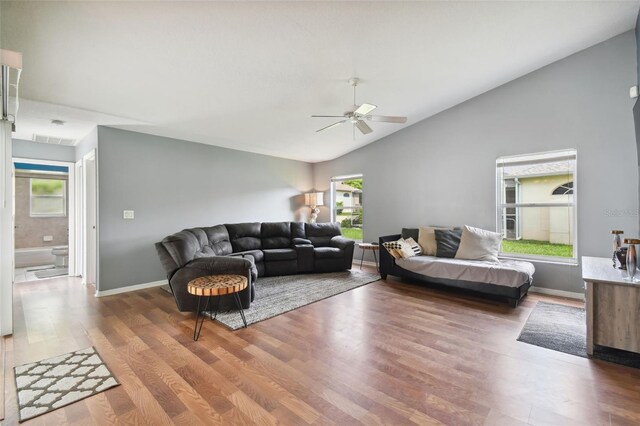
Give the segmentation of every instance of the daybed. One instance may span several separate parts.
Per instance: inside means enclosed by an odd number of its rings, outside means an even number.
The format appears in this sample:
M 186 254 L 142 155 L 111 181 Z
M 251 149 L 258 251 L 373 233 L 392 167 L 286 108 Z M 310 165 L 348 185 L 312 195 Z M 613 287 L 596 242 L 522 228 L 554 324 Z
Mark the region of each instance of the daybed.
M 325 223 L 313 224 L 297 222 L 274 222 L 272 223 L 245 223 L 218 225 L 209 227 L 186 229 L 165 238 L 155 246 L 180 311 L 196 311 L 197 298 L 186 291 L 188 282 L 201 276 L 219 274 L 237 274 L 246 276 L 250 284 L 247 288 L 239 293 L 242 307 L 248 309 L 255 296 L 254 283 L 258 276 L 268 276 L 318 272 L 333 272 L 351 269 L 355 241 L 342 237 L 338 223 Z M 220 303 L 223 308 L 231 305 L 232 300 L 227 296 L 223 296 Z
M 521 299 L 525 296 L 531 285 L 535 268 L 530 262 L 502 259 L 498 262 L 444 258 L 423 255 L 402 259 L 396 259 L 384 248 L 383 243 L 399 240 L 402 236 L 401 234 L 380 237 L 380 272 L 383 279 L 391 275 L 411 280 L 431 283 L 469 290 L 502 298 L 506 298 L 511 306 L 516 307 Z

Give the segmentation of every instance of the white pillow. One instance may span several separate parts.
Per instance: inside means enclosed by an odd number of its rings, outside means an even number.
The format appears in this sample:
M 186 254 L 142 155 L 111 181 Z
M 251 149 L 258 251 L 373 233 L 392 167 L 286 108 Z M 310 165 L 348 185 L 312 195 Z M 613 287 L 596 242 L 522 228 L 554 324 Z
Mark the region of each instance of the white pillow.
M 422 250 L 422 254 L 430 256 L 435 256 L 437 251 L 437 244 L 435 236 L 435 229 L 451 229 L 453 228 L 437 227 L 419 227 L 418 243 Z
M 456 259 L 479 260 L 498 262 L 498 255 L 502 240 L 502 234 L 477 228 L 472 227 L 465 225 L 463 228 L 459 247 L 455 257 Z

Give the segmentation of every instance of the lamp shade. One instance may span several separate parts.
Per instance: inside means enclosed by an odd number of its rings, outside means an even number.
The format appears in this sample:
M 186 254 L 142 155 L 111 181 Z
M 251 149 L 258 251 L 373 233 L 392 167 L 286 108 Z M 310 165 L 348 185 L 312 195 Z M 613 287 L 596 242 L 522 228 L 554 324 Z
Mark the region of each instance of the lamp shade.
M 8 50 L 4 49 L 0 49 L 0 65 L 7 66 L 11 68 L 18 69 L 22 69 L 22 53 Z
M 320 192 L 312 192 L 310 193 L 306 193 L 305 196 L 305 205 L 310 206 L 320 206 L 324 205 L 323 201 L 323 197 L 324 193 Z

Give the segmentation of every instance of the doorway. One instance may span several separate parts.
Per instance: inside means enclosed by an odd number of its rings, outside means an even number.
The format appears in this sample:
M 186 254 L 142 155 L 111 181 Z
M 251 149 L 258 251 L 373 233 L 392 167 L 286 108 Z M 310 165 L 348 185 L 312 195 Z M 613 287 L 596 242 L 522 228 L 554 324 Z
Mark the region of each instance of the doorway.
M 14 226 L 14 283 L 72 275 L 76 275 L 75 260 L 75 169 L 73 163 L 22 158 L 13 158 L 14 176 L 13 182 L 14 188 L 13 218 Z

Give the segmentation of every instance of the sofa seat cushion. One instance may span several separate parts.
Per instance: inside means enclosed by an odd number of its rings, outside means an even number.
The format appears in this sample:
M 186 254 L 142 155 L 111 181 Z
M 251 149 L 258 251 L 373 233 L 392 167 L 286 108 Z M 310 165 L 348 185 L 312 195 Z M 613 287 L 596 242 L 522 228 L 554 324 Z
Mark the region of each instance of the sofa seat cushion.
M 281 248 L 279 249 L 266 249 L 262 250 L 264 254 L 265 261 L 274 261 L 293 260 L 297 260 L 297 253 L 295 249 L 289 248 Z
M 262 250 L 248 250 L 250 251 L 245 251 L 231 254 L 231 256 L 236 256 L 249 255 L 253 256 L 255 263 L 259 263 L 264 261 L 264 255 Z
M 315 247 L 314 250 L 314 254 L 316 259 L 338 259 L 343 257 L 343 251 L 338 248 L 332 247 Z
M 518 287 L 532 280 L 535 268 L 531 262 L 512 260 L 502 260 L 498 262 L 442 258 L 430 256 L 416 256 L 405 259 L 399 259 L 395 260 L 396 265 L 404 269 L 430 278 L 483 283 L 511 287 Z

